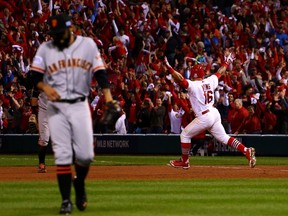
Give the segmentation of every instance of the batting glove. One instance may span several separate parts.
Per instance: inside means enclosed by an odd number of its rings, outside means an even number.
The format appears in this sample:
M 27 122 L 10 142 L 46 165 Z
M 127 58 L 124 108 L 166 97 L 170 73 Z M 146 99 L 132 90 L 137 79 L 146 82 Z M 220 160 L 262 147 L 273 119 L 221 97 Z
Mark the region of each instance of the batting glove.
M 233 62 L 236 58 L 235 59 L 235 54 L 233 53 L 229 53 L 229 54 L 226 58 L 226 62 L 233 63 Z

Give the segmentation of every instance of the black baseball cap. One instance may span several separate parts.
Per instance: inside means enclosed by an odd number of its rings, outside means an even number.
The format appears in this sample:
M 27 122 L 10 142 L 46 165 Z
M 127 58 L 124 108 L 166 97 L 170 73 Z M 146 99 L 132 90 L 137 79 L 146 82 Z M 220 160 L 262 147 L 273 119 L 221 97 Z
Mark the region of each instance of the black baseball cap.
M 62 33 L 65 29 L 69 28 L 72 24 L 71 19 L 71 17 L 65 14 L 60 14 L 56 15 L 49 17 L 48 22 L 50 29 L 49 34 L 55 34 Z

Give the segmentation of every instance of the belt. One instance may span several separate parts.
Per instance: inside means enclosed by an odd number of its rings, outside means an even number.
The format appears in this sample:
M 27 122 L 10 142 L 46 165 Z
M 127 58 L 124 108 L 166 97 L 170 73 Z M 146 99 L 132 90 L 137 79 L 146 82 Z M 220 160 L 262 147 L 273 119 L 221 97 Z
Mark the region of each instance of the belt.
M 86 97 L 84 96 L 85 97 L 81 97 L 73 99 L 61 99 L 58 101 L 56 102 L 60 102 L 73 104 L 74 103 L 81 102 L 85 101 Z
M 209 112 L 211 110 L 208 109 L 206 110 L 205 110 L 202 112 L 200 113 L 203 115 Z

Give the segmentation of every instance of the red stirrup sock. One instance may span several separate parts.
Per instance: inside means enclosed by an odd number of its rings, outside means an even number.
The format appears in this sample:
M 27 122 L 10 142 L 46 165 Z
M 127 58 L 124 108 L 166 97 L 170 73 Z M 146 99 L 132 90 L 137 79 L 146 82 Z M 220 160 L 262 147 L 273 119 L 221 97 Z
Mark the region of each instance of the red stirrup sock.
M 182 159 L 185 163 L 189 158 L 189 152 L 191 148 L 191 143 L 183 143 L 181 142 Z
M 236 139 L 232 137 L 230 137 L 227 144 L 230 146 L 231 146 L 244 154 L 245 154 L 246 147 L 239 141 Z

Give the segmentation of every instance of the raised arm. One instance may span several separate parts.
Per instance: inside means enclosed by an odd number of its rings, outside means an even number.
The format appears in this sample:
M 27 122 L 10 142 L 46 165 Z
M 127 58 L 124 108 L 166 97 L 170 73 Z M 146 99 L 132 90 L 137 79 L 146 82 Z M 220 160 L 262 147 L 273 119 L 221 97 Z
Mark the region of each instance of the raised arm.
M 174 79 L 175 82 L 180 85 L 180 87 L 187 89 L 188 87 L 188 83 L 186 79 L 182 76 L 182 74 L 173 69 L 171 65 L 169 63 L 166 57 L 165 58 L 163 62 L 167 69 Z
M 229 51 L 225 51 L 224 55 L 226 60 L 225 61 L 214 75 L 215 75 L 219 78 L 218 79 L 226 72 L 226 70 L 233 61 L 234 61 L 235 57 L 233 53 Z

